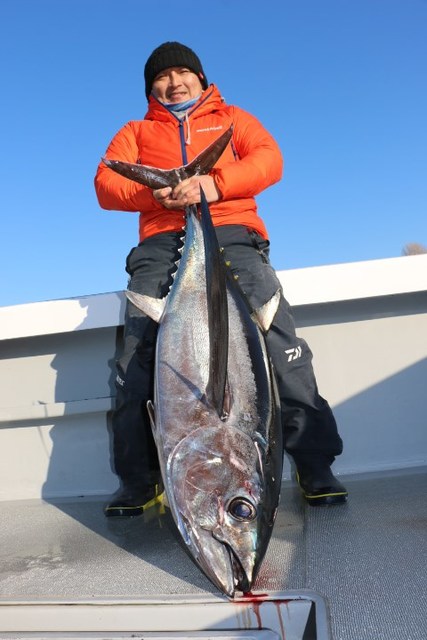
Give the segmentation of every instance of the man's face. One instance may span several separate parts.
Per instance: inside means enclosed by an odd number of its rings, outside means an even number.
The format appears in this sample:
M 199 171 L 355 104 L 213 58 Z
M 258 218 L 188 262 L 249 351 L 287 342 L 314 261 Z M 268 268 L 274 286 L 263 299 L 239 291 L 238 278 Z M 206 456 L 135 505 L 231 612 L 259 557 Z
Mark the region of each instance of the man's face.
M 202 93 L 203 89 L 199 78 L 196 74 L 186 67 L 181 67 L 170 67 L 160 72 L 155 78 L 152 86 L 152 90 L 156 98 L 163 103 L 179 103 L 196 98 Z

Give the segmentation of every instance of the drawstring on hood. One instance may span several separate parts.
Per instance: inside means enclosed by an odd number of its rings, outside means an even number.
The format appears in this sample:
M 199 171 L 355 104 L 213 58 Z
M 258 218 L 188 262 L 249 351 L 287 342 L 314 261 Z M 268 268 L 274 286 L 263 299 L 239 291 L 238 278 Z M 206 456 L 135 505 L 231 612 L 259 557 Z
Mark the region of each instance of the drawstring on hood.
M 191 136 L 190 123 L 188 113 L 188 111 L 186 111 L 185 114 L 185 119 L 187 126 L 187 130 L 186 145 L 190 145 L 191 143 Z

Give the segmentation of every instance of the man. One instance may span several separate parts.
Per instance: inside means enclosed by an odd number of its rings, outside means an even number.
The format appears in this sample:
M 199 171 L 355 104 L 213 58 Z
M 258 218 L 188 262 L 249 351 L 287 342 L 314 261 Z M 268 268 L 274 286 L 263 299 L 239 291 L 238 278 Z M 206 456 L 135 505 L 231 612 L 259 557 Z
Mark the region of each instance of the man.
M 164 297 L 169 290 L 182 242 L 185 207 L 199 202 L 201 186 L 209 204 L 219 243 L 253 308 L 260 308 L 281 286 L 269 261 L 269 243 L 267 229 L 258 214 L 254 197 L 282 177 L 283 161 L 277 143 L 256 118 L 238 107 L 225 104 L 215 84 L 209 85 L 198 56 L 189 48 L 177 42 L 166 42 L 154 50 L 147 60 L 144 71 L 148 109 L 143 121 L 130 121 L 113 138 L 106 153 L 106 158 L 168 169 L 186 164 L 232 125 L 232 140 L 209 175 L 195 176 L 183 181 L 176 186 L 152 190 L 117 174 L 100 163 L 94 183 L 100 204 L 103 209 L 139 212 L 139 245 L 133 248 L 127 259 L 126 269 L 130 276 L 129 290 L 155 297 Z M 292 312 L 283 296 L 277 314 L 265 339 L 276 372 L 281 404 L 285 450 L 294 458 L 299 483 L 305 498 L 310 505 L 339 504 L 347 499 L 347 491 L 331 472 L 331 464 L 342 451 L 342 443 L 330 406 L 319 394 L 311 363 L 312 355 L 307 343 L 296 336 Z M 146 408 L 147 400 L 152 398 L 153 373 L 156 324 L 129 302 L 126 313 L 123 353 L 117 363 L 117 396 L 113 422 L 115 470 L 121 480 L 121 489 L 104 511 L 107 516 L 138 515 L 159 499 L 159 465 Z M 289 360 L 288 349 L 294 349 L 299 358 Z

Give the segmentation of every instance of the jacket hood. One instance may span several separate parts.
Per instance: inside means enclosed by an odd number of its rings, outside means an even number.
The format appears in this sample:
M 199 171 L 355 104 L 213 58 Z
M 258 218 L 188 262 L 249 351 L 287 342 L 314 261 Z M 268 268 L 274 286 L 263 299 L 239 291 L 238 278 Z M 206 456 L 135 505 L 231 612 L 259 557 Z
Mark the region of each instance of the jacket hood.
M 199 99 L 189 111 L 189 116 L 194 113 L 194 117 L 197 117 L 213 111 L 225 108 L 225 103 L 216 85 L 212 84 L 205 90 L 204 90 Z M 151 94 L 148 101 L 148 110 L 143 119 L 151 120 L 166 121 L 176 120 L 176 117 L 172 114 Z

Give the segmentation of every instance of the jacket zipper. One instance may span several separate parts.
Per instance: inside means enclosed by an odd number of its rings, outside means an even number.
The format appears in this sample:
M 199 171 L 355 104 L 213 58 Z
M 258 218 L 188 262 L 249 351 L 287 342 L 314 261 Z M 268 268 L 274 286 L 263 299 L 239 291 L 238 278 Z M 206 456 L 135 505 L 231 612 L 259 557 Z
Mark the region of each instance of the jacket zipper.
M 183 165 L 187 164 L 188 160 L 187 161 L 186 144 L 185 137 L 184 124 L 184 120 L 179 120 L 179 131 L 181 150 L 183 161 Z

